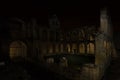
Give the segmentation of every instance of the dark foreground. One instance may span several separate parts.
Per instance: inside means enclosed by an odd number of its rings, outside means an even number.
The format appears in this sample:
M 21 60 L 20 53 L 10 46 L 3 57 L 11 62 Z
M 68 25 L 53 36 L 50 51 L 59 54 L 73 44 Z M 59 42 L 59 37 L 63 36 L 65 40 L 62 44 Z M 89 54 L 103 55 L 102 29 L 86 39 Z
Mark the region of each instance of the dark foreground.
M 53 72 L 47 69 L 45 66 L 38 64 L 35 63 L 27 60 L 22 59 L 17 61 L 15 59 L 15 63 L 14 61 L 10 61 L 10 62 L 3 66 L 0 65 L 0 80 L 69 80 L 67 79 L 63 76 Z M 118 59 L 112 61 L 110 67 L 107 69 L 104 79 L 101 80 L 112 80 L 117 79 L 115 80 L 120 80 L 120 57 L 116 58 Z
M 111 64 L 107 70 L 105 77 L 105 80 L 120 80 L 120 57 L 119 57 L 116 59 L 111 61 Z
M 59 75 L 55 73 L 50 71 L 46 68 L 43 66 L 35 64 L 35 63 L 24 60 L 19 61 L 15 62 L 12 61 L 8 64 L 4 66 L 0 66 L 0 80 L 68 80 L 61 75 Z

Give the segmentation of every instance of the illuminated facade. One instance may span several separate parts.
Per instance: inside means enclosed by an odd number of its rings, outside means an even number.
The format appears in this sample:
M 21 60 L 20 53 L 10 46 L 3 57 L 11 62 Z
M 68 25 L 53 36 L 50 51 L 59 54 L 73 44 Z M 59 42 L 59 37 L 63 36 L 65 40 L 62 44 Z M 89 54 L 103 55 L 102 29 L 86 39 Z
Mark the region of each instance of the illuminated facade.
M 46 48 L 39 50 L 43 53 L 47 55 L 48 54 L 55 54 L 53 53 L 59 54 L 63 53 L 74 54 L 95 54 L 95 34 L 94 34 L 95 32 L 94 30 L 94 33 L 89 33 L 90 31 L 89 32 L 87 31 L 86 31 L 87 33 L 86 34 L 84 30 L 86 30 L 89 28 L 85 27 L 84 28 L 80 28 L 73 30 L 66 30 L 68 31 L 60 30 L 60 29 L 53 31 L 55 30 L 49 29 L 45 29 L 44 31 L 43 27 L 41 30 L 44 32 L 41 32 L 41 36 L 42 35 L 40 39 L 42 39 L 39 41 L 43 43 L 44 44 L 40 46 L 46 46 L 44 47 Z M 84 33 L 81 32 L 84 31 Z M 44 45 L 45 44 L 47 45 Z
M 30 22 L 25 23 L 25 22 L 19 19 L 14 19 L 10 20 L 13 22 L 9 23 L 9 39 L 3 40 L 2 41 L 1 51 L 5 54 L 10 56 L 11 59 L 13 59 L 17 57 L 22 57 L 27 59 L 28 58 L 32 60 L 36 60 L 46 63 L 52 63 L 50 64 L 49 64 L 49 68 L 54 71 L 58 72 L 58 73 L 63 75 L 68 78 L 76 80 L 99 80 L 104 76 L 104 72 L 105 70 L 109 65 L 111 58 L 111 54 L 114 54 L 114 45 L 112 41 L 112 28 L 110 24 L 106 10 L 102 10 L 101 12 L 100 21 L 100 27 L 96 28 L 98 27 L 91 26 L 93 27 L 85 26 L 78 28 L 65 30 L 60 28 L 60 24 L 55 14 L 49 21 L 49 27 L 43 27 L 37 24 L 35 19 L 31 19 L 33 20 Z M 68 54 L 74 56 L 85 56 L 85 58 L 90 56 L 89 60 L 92 60 L 93 57 L 93 61 L 82 64 L 82 67 L 78 67 L 78 65 L 72 65 L 68 64 L 69 60 L 68 61 L 65 55 L 67 54 L 68 56 Z M 48 58 L 44 58 L 47 56 L 51 56 L 52 55 L 64 55 L 60 61 L 59 66 L 53 63 L 55 62 L 55 61 L 53 57 Z M 68 67 L 65 70 L 60 66 Z M 71 66 L 75 68 L 70 69 L 68 69 L 72 67 Z M 16 20 L 17 22 L 17 23 L 15 22 Z M 52 69 L 51 67 L 52 65 Z

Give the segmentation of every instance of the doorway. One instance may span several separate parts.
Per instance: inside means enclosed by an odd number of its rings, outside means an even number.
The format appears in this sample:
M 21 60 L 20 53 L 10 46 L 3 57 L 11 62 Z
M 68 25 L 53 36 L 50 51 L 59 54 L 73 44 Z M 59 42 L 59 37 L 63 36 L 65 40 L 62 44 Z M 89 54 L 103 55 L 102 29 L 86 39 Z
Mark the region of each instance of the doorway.
M 10 46 L 10 50 L 9 54 L 10 52 L 10 57 L 11 59 L 17 57 L 21 57 L 25 58 L 27 55 L 27 48 L 25 44 L 23 42 L 19 41 L 15 41 L 11 43 Z

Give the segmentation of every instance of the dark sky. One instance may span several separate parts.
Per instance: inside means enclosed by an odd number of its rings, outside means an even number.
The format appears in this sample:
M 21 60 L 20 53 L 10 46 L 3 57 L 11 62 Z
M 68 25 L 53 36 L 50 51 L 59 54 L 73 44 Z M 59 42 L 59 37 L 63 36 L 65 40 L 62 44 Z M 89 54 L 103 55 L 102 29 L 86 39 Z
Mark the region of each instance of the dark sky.
M 102 0 L 100 1 L 96 0 L 96 2 L 91 0 L 89 1 L 85 0 L 80 2 L 75 1 L 77 2 L 73 1 L 69 2 L 63 5 L 59 4 L 56 4 L 52 5 L 56 12 L 57 10 L 58 14 L 62 15 L 62 13 L 65 17 L 64 21 L 70 24 L 70 25 L 74 24 L 72 25 L 77 25 L 78 23 L 78 25 L 82 23 L 83 24 L 91 24 L 89 25 L 93 24 L 98 25 L 99 23 L 100 9 L 105 8 L 103 7 L 107 7 L 109 12 L 110 18 L 111 16 L 111 21 L 115 31 L 117 30 L 120 31 L 120 6 L 119 2 Z
M 82 24 L 84 25 L 90 24 L 88 25 L 96 24 L 94 25 L 99 24 L 99 17 L 100 9 L 104 7 L 108 7 L 109 12 L 111 17 L 112 23 L 116 30 L 117 29 L 118 31 L 120 24 L 120 7 L 119 2 L 111 1 L 112 2 L 103 0 L 100 1 L 96 0 L 97 1 L 88 0 L 90 1 L 86 0 L 81 1 L 81 0 L 78 1 L 74 0 L 68 1 L 56 0 L 57 1 L 48 0 L 50 1 L 44 0 L 39 2 L 37 1 L 33 1 L 35 2 L 30 1 L 22 2 L 17 1 L 12 3 L 11 1 L 10 1 L 4 4 L 6 5 L 1 6 L 1 13 L 3 13 L 2 16 L 17 16 L 21 17 L 23 16 L 28 17 L 32 17 L 30 16 L 36 17 L 40 19 L 47 19 L 49 12 L 53 12 L 57 14 L 59 18 L 65 26 L 78 26 Z

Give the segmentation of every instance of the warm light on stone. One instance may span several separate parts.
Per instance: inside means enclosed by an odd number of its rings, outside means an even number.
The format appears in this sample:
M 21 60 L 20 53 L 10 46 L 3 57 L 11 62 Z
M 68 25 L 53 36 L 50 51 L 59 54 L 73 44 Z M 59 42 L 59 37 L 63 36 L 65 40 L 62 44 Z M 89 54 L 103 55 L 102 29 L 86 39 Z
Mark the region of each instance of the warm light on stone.
M 11 58 L 18 57 L 26 57 L 27 55 L 27 48 L 25 44 L 19 41 L 14 41 L 16 42 L 12 42 L 10 45 L 10 56 Z

